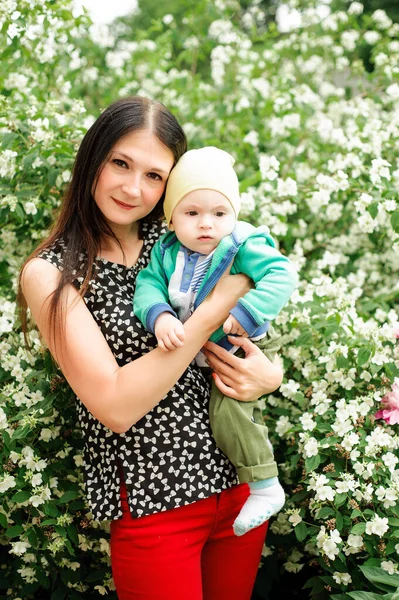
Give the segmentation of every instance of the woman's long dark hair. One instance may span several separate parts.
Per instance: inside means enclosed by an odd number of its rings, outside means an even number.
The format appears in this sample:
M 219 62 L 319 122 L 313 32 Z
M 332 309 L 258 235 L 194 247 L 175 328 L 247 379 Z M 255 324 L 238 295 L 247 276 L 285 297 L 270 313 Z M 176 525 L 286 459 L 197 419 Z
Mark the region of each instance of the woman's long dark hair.
M 78 150 L 73 169 L 72 178 L 64 197 L 59 215 L 48 238 L 38 246 L 22 267 L 21 272 L 30 260 L 52 246 L 60 238 L 64 239 L 68 249 L 63 258 L 63 266 L 59 283 L 50 300 L 50 331 L 55 342 L 56 331 L 64 331 L 64 312 L 61 299 L 63 289 L 79 277 L 84 278 L 80 291 L 81 297 L 85 294 L 93 274 L 93 265 L 104 239 L 111 237 L 119 242 L 94 200 L 92 193 L 102 169 L 116 143 L 125 136 L 135 131 L 150 130 L 174 155 L 174 165 L 187 148 L 186 137 L 176 118 L 161 103 L 144 97 L 135 96 L 120 99 L 112 104 L 103 112 L 86 133 Z M 27 330 L 27 306 L 22 291 L 20 274 L 18 299 L 22 326 L 25 335 Z M 151 212 L 143 221 L 151 222 L 162 217 L 164 194 Z M 139 222 L 139 236 L 142 237 L 142 222 Z M 84 267 L 79 257 L 82 253 L 85 257 Z

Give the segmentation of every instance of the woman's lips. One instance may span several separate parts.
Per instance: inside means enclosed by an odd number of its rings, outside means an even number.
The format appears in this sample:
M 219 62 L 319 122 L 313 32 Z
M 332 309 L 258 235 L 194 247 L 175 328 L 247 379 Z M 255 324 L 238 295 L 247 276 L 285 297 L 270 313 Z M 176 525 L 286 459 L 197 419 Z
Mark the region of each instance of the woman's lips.
M 115 199 L 116 198 L 112 198 L 115 203 L 122 208 L 126 210 L 132 210 L 134 207 L 135 209 L 135 205 L 126 204 L 126 203 L 120 201 Z

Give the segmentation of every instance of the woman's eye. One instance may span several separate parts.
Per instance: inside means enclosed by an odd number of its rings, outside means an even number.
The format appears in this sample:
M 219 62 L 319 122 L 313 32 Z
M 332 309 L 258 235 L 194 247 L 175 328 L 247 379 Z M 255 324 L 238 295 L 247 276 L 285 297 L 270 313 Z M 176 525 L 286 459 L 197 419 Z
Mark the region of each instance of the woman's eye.
M 126 168 L 128 167 L 127 162 L 121 159 L 113 159 L 113 163 L 121 167 Z
M 152 172 L 147 175 L 152 179 L 156 180 L 160 180 L 161 182 L 162 178 L 158 173 Z

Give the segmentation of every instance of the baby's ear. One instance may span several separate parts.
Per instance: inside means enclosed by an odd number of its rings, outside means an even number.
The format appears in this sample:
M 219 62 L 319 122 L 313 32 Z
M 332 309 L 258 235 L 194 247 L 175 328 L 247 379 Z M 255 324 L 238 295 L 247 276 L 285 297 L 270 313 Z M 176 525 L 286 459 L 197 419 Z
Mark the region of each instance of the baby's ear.
M 175 229 L 172 221 L 171 221 L 168 227 L 170 231 L 174 231 Z

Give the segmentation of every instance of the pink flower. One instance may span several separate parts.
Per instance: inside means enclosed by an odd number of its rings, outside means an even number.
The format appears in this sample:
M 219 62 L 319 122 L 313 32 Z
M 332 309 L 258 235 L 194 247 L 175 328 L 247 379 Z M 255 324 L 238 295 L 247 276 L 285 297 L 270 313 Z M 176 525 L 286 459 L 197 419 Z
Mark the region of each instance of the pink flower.
M 376 419 L 381 418 L 385 420 L 389 424 L 399 424 L 399 378 L 395 378 L 391 391 L 386 394 L 381 400 L 382 408 L 375 415 Z
M 397 340 L 399 337 L 399 321 L 393 325 L 393 334 Z

